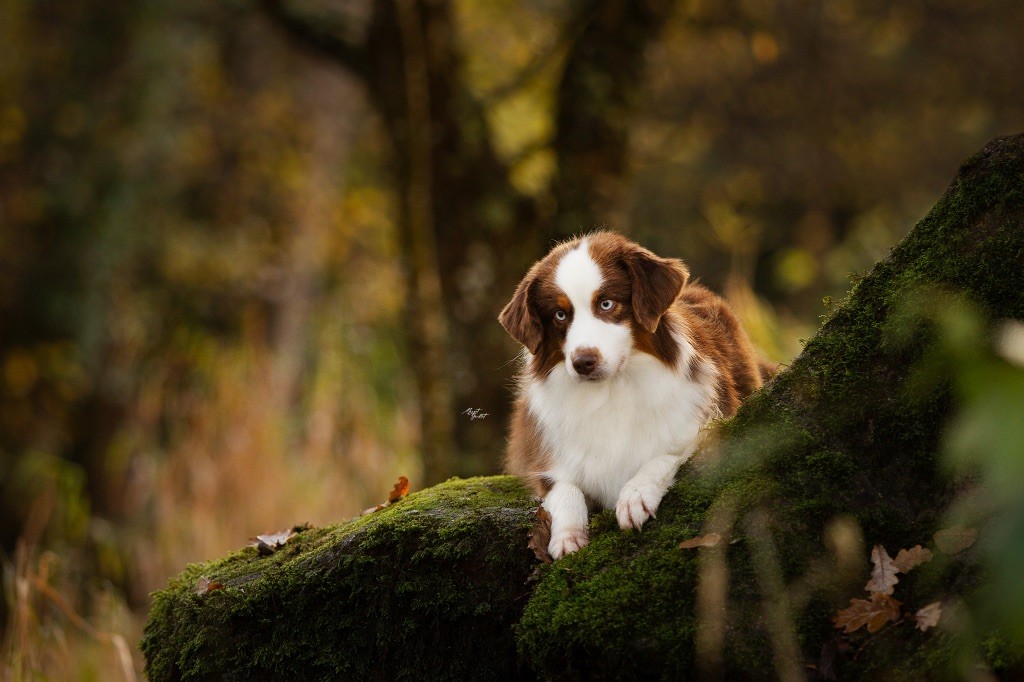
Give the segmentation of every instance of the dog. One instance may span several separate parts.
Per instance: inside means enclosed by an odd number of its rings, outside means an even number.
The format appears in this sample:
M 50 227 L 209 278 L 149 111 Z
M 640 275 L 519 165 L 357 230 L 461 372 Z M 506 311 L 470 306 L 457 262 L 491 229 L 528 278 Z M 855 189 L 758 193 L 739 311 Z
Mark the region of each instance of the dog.
M 615 232 L 598 231 L 560 244 L 532 266 L 499 316 L 500 323 L 525 349 L 510 426 L 506 469 L 534 488 L 551 518 L 550 554 L 555 560 L 588 544 L 588 508 L 614 508 L 621 529 L 640 528 L 655 512 L 681 465 L 693 454 L 701 427 L 714 418 L 733 415 L 744 398 L 761 386 L 773 369 L 760 358 L 725 300 L 690 280 L 682 260 L 660 257 Z

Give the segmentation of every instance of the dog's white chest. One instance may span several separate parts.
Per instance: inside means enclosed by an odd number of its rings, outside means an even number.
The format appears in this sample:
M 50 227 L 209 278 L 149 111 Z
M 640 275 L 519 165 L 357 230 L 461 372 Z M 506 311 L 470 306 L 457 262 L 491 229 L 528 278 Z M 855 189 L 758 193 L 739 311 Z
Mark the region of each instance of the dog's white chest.
M 544 381 L 532 380 L 527 387 L 528 406 L 539 425 L 542 436 L 552 455 L 552 465 L 548 473 L 552 479 L 571 482 L 604 507 L 614 507 L 622 487 L 650 458 L 668 454 L 682 454 L 691 447 L 708 413 L 711 392 L 708 386 L 691 382 L 680 372 L 674 371 L 647 354 L 636 352 L 629 359 L 628 366 L 608 380 L 595 382 L 579 381 L 557 367 Z

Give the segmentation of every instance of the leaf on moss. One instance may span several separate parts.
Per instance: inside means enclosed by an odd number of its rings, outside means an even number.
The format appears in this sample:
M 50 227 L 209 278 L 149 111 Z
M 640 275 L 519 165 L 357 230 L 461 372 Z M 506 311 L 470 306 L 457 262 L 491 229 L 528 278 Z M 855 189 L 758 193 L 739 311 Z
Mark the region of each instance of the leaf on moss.
M 958 525 L 950 528 L 941 530 L 936 532 L 933 537 L 939 550 L 949 555 L 953 555 L 970 547 L 977 541 L 977 529 Z
M 550 542 L 551 526 L 551 516 L 541 504 L 536 511 L 536 521 L 534 526 L 529 535 L 528 548 L 532 550 L 537 559 L 545 563 L 552 563 L 553 560 L 547 549 Z
M 871 554 L 871 560 L 874 566 L 871 578 L 865 586 L 866 591 L 887 595 L 892 594 L 894 587 L 899 581 L 895 574 L 900 571 L 882 545 L 874 545 Z
M 709 533 L 704 535 L 688 539 L 680 543 L 679 548 L 682 549 L 689 549 L 701 547 L 713 547 L 720 543 L 721 539 L 721 535 L 717 533 Z
M 396 484 L 389 495 L 387 503 L 392 504 L 400 500 L 409 494 L 410 490 L 410 484 L 408 478 L 405 476 L 400 476 Z
M 274 548 L 279 548 L 289 541 L 296 533 L 291 529 L 287 529 L 275 533 L 258 535 L 255 539 L 257 541 L 261 541 Z
M 195 590 L 195 594 L 200 595 L 204 595 L 216 590 L 224 589 L 224 584 L 219 582 L 211 581 L 208 577 L 203 576 L 198 579 Z
M 898 620 L 902 603 L 888 595 L 877 592 L 873 592 L 870 600 L 858 599 L 850 599 L 850 607 L 838 611 L 833 619 L 835 629 L 842 628 L 846 633 L 850 633 L 862 627 L 866 626 L 869 633 L 877 632 L 888 622 Z
M 371 514 L 399 501 L 410 493 L 410 484 L 408 478 L 404 476 L 400 476 L 385 502 L 363 510 L 362 515 Z
M 916 611 L 914 617 L 916 626 L 920 631 L 925 632 L 931 627 L 937 626 L 942 614 L 941 602 L 934 602 Z
M 917 545 L 910 549 L 901 549 L 893 561 L 893 563 L 899 571 L 905 574 L 922 563 L 930 562 L 934 554 L 928 549 L 924 548 L 920 545 Z
M 290 539 L 296 535 L 294 529 L 287 529 L 274 533 L 266 534 L 262 534 L 250 539 L 249 546 L 256 547 L 261 555 L 268 555 L 275 552 L 286 544 Z

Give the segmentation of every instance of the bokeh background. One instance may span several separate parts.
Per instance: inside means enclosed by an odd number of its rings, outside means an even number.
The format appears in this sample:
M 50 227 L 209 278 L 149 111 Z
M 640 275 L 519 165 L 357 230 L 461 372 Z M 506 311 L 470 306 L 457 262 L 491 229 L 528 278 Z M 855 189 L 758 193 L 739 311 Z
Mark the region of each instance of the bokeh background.
M 935 202 L 962 160 L 994 136 L 1024 130 L 1024 3 L 1013 0 L 501 0 L 0 0 L 0 548 L 3 563 L 0 678 L 131 679 L 142 669 L 136 645 L 151 593 L 184 565 L 244 546 L 250 536 L 302 523 L 335 523 L 383 500 L 397 475 L 408 475 L 417 489 L 452 476 L 498 472 L 517 349 L 495 320 L 524 270 L 556 240 L 600 226 L 623 231 L 661 254 L 685 259 L 696 277 L 729 297 L 767 358 L 791 360 L 828 310 Z

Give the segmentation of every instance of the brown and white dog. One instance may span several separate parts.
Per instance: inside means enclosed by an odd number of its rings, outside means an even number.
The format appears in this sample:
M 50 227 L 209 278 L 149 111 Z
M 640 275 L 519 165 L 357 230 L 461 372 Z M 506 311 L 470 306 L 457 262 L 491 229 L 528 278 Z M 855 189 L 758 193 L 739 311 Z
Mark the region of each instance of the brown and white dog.
M 556 559 L 587 545 L 588 506 L 614 507 L 621 528 L 639 528 L 654 513 L 682 463 L 693 454 L 700 429 L 712 418 L 734 414 L 742 399 L 759 387 L 769 368 L 760 363 L 750 341 L 725 301 L 701 286 L 687 283 L 689 274 L 681 260 L 661 258 L 614 232 L 598 232 L 560 244 L 531 268 L 498 318 L 507 331 L 526 348 L 511 425 L 506 469 L 529 483 L 541 497 L 552 519 L 549 553 Z

